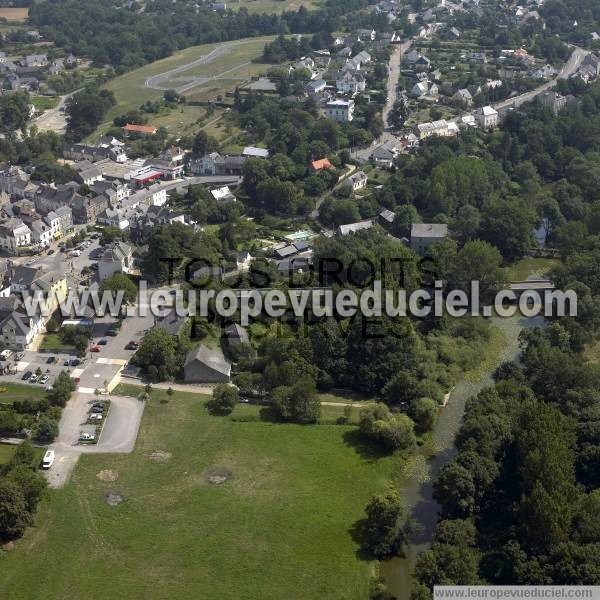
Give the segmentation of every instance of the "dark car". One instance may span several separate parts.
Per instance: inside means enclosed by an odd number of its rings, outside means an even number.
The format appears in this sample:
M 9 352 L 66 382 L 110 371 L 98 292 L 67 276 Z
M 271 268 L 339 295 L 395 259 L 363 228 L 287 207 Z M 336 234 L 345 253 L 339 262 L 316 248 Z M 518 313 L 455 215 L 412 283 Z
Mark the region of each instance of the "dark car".
M 70 366 L 77 366 L 82 363 L 81 362 L 79 359 L 75 358 L 69 361 Z
M 137 350 L 138 346 L 129 342 L 125 347 L 125 349 L 130 350 Z
M 107 345 L 108 341 L 106 338 L 102 338 L 98 341 L 98 345 Z
M 32 373 L 32 371 L 31 370 L 27 370 L 23 375 L 21 379 L 26 381 L 27 380 L 31 377 Z
M 118 332 L 113 329 L 110 329 L 105 332 L 105 335 L 110 337 L 114 337 L 118 336 Z
M 56 357 L 52 356 L 49 356 L 46 362 L 48 364 L 52 364 L 56 361 Z
M 47 255 L 53 255 L 55 251 L 54 249 L 50 249 L 47 253 Z

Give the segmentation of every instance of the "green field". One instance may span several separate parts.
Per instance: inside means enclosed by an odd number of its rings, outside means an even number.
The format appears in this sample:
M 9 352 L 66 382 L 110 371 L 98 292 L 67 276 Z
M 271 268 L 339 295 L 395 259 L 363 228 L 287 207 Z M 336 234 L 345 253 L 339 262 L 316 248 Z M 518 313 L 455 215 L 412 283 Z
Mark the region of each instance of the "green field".
M 207 54 L 219 46 L 231 46 L 231 51 L 224 55 L 216 58 L 213 63 L 194 67 L 189 70 L 177 74 L 176 77 L 199 76 L 211 76 L 239 66 L 258 57 L 262 52 L 265 43 L 273 39 L 272 35 L 258 38 L 249 38 L 241 43 L 237 41 L 220 44 L 210 44 L 191 47 L 176 53 L 169 57 L 149 64 L 111 80 L 104 87 L 114 92 L 117 103 L 108 113 L 107 118 L 112 121 L 114 117 L 130 110 L 136 109 L 147 100 L 155 100 L 162 97 L 163 92 L 145 87 L 145 79 L 190 63 Z M 192 89 L 186 95 L 192 99 L 198 94 L 201 87 L 218 88 L 220 94 L 233 89 L 229 80 L 223 84 L 218 80 L 213 80 L 206 84 Z M 239 74 L 232 72 L 231 76 L 245 77 L 250 74 L 267 70 L 269 66 L 254 64 L 242 68 Z M 238 86 L 241 81 L 235 80 Z
M 314 10 L 321 4 L 315 0 L 240 0 L 239 2 L 227 3 L 229 8 L 235 10 L 239 7 L 245 7 L 249 12 L 258 13 L 280 13 L 286 11 L 297 11 L 301 6 L 308 10 Z
M 45 397 L 46 391 L 44 386 L 23 385 L 10 382 L 6 382 L 0 381 L 0 404 L 12 404 L 13 400 L 38 399 Z
M 13 445 L 4 444 L 0 444 L 0 466 L 8 463 L 11 459 L 17 447 Z
M 355 428 L 340 426 L 303 426 L 237 421 L 227 417 L 209 417 L 200 396 L 177 392 L 169 401 L 165 391 L 153 390 L 133 455 L 82 456 L 70 483 L 44 503 L 34 527 L 1 559 L 0 596 L 15 600 L 81 598 L 88 600 L 201 598 L 205 600 L 366 599 L 368 580 L 376 565 L 357 559 L 357 546 L 348 530 L 362 515 L 367 500 L 373 492 L 384 488 L 398 463 L 394 457 L 375 457 L 356 444 Z M 232 477 L 222 485 L 212 485 L 206 482 L 207 471 L 224 468 Z M 121 494 L 123 503 L 110 507 L 103 500 L 109 492 Z M 96 477 L 107 468 L 117 472 L 119 478 L 111 483 Z M 172 454 L 164 463 L 151 460 L 150 454 L 159 451 Z

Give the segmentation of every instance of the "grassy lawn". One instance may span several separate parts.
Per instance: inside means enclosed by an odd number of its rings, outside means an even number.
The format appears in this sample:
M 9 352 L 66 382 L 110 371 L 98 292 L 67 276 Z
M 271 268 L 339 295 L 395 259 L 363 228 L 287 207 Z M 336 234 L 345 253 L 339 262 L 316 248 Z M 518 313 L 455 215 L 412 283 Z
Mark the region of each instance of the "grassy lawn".
M 46 96 L 30 96 L 31 103 L 35 106 L 38 111 L 43 111 L 54 108 L 58 105 L 59 101 L 59 97 L 57 96 L 52 97 Z
M 0 444 L 0 465 L 7 464 L 11 459 L 16 449 L 16 446 L 7 444 Z
M 320 3 L 315 0 L 240 0 L 239 3 L 228 3 L 228 7 L 234 10 L 238 7 L 245 7 L 249 12 L 256 13 L 280 13 L 286 11 L 297 11 L 301 6 L 309 10 L 317 9 Z
M 39 348 L 41 351 L 56 352 L 75 352 L 75 349 L 72 345 L 66 344 L 62 341 L 57 333 L 46 333 L 44 336 Z
M 385 487 L 398 459 L 369 455 L 349 441 L 355 440 L 354 429 L 343 426 L 301 426 L 251 422 L 245 423 L 207 415 L 200 396 L 177 392 L 170 402 L 162 403 L 157 389 L 146 408 L 135 451 L 130 455 L 82 456 L 70 483 L 44 503 L 34 527 L 4 556 L 0 577 L 0 596 L 17 600 L 43 597 L 49 600 L 76 597 L 93 600 L 122 598 L 152 600 L 177 598 L 234 599 L 366 599 L 368 579 L 375 565 L 357 559 L 357 546 L 348 530 L 361 517 L 370 494 Z M 225 469 L 232 477 L 221 486 L 207 484 L 205 476 L 210 469 Z M 118 479 L 112 483 L 99 480 L 97 474 L 106 468 L 118 472 Z M 120 493 L 124 502 L 111 508 L 103 500 L 108 492 Z M 158 450 L 172 454 L 164 463 L 151 460 L 150 455 Z
M 538 258 L 526 257 L 517 262 L 508 269 L 508 276 L 510 281 L 524 281 L 530 278 L 542 278 L 548 275 L 549 272 L 560 264 L 560 260 L 548 258 Z
M 116 116 L 135 109 L 148 100 L 155 100 L 163 96 L 163 92 L 145 87 L 145 82 L 148 77 L 154 76 L 188 64 L 209 53 L 219 46 L 232 46 L 231 51 L 215 59 L 214 63 L 209 63 L 177 74 L 176 77 L 200 76 L 210 76 L 236 67 L 255 58 L 261 54 L 265 43 L 273 39 L 273 35 L 259 38 L 248 38 L 247 43 L 233 42 L 222 44 L 209 44 L 191 47 L 176 53 L 171 56 L 149 64 L 111 80 L 104 87 L 114 92 L 117 104 L 107 114 L 107 121 L 111 122 Z M 206 87 L 224 87 L 220 82 L 210 81 Z M 196 87 L 187 94 L 191 100 L 200 88 Z M 258 65 L 264 70 L 268 69 L 268 65 Z M 232 77 L 245 76 L 233 72 Z M 236 80 L 237 86 L 242 82 Z
M 8 463 L 11 459 L 17 448 L 17 446 L 8 444 L 0 444 L 0 466 Z M 34 448 L 34 456 L 33 460 L 31 464 L 32 467 L 38 467 L 45 452 L 44 448 Z
M 10 382 L 4 382 L 0 381 L 0 404 L 12 404 L 12 402 L 16 400 L 33 399 L 39 399 L 45 397 L 46 392 L 44 386 L 35 387 L 30 385 L 23 385 Z

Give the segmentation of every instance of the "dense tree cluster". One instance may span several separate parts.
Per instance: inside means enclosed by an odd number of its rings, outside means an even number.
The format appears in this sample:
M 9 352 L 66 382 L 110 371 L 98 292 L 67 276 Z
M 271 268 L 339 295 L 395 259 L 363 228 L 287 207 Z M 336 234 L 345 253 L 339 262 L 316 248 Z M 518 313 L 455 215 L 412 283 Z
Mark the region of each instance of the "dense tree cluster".
M 94 132 L 96 128 L 101 122 L 107 110 L 115 104 L 114 94 L 107 90 L 99 90 L 92 87 L 79 92 L 68 99 L 66 103 L 67 126 L 66 137 L 72 141 L 79 141 L 88 135 Z
M 51 2 L 33 4 L 29 17 L 32 25 L 38 27 L 45 38 L 79 56 L 87 56 L 100 65 L 109 64 L 121 71 L 132 69 L 167 56 L 180 49 L 199 44 L 220 42 L 248 37 L 286 33 L 332 32 L 341 28 L 345 14 L 368 5 L 368 0 L 329 0 L 320 10 L 310 11 L 301 6 L 297 11 L 287 11 L 280 15 L 251 13 L 245 8 L 218 12 L 189 0 L 174 3 L 157 0 L 146 3 L 142 13 L 136 7 L 126 7 L 118 0 L 58 0 Z
M 457 437 L 458 456 L 442 469 L 435 484 L 434 498 L 440 503 L 442 516 L 432 547 L 420 556 L 416 570 L 418 581 L 428 589 L 434 584 L 473 584 L 484 582 L 501 585 L 514 584 L 598 584 L 600 580 L 600 531 L 594 523 L 599 506 L 600 470 L 600 397 L 598 393 L 600 371 L 596 365 L 586 364 L 571 346 L 569 334 L 558 322 L 545 329 L 535 328 L 522 332 L 522 368 L 513 363 L 503 364 L 496 374 L 496 385 L 481 392 L 468 402 L 465 418 Z M 424 588 L 418 587 L 417 594 L 425 593 Z
M 31 525 L 38 503 L 45 493 L 47 486 L 46 479 L 36 469 L 36 452 L 30 442 L 26 441 L 17 447 L 9 462 L 0 469 L 0 541 L 6 541 L 22 536 L 27 526 Z

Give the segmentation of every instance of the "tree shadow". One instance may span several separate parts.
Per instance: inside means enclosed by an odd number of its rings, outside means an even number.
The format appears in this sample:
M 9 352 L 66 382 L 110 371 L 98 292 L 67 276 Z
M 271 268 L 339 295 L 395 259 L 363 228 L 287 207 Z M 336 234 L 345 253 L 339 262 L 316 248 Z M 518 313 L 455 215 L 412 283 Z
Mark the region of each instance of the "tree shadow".
M 348 446 L 352 447 L 363 459 L 374 462 L 391 454 L 384 447 L 370 441 L 357 428 L 344 432 L 343 437 L 344 443 Z
M 355 554 L 358 559 L 362 561 L 372 561 L 378 559 L 367 548 L 367 536 L 366 532 L 368 520 L 364 518 L 358 520 L 350 527 L 348 531 L 351 536 L 352 540 L 356 543 L 358 547 Z

